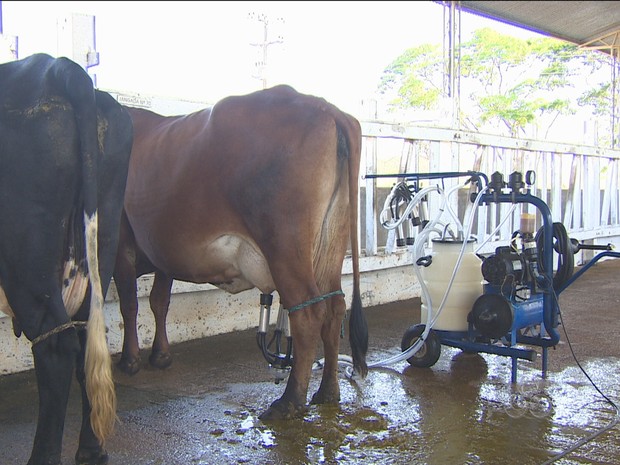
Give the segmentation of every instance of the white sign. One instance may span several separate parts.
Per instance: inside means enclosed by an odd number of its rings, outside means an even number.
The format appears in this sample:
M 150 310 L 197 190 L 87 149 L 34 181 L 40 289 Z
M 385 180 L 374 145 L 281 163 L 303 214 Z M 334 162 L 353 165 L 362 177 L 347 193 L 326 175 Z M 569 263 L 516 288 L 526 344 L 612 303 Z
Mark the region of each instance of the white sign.
M 152 107 L 152 100 L 149 98 L 138 96 L 119 94 L 116 95 L 117 101 L 123 105 L 134 107 L 139 107 L 148 109 Z

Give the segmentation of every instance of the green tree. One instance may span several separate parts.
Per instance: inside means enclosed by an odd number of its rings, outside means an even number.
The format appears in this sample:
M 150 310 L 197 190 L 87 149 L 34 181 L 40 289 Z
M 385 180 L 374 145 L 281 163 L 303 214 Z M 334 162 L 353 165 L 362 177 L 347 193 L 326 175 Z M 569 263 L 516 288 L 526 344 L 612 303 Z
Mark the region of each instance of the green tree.
M 600 58 L 571 44 L 551 38 L 520 39 L 499 33 L 489 28 L 476 30 L 471 39 L 460 46 L 460 120 L 464 127 L 474 130 L 490 130 L 515 136 L 523 135 L 530 124 L 546 125 L 548 130 L 560 115 L 573 113 L 580 102 L 575 98 L 574 79 L 584 72 L 584 66 L 588 67 L 589 72 L 600 66 Z M 386 68 L 378 86 L 379 92 L 388 97 L 390 110 L 418 109 L 422 110 L 437 109 L 446 97 L 443 90 L 444 64 L 441 46 L 426 44 L 405 51 Z
M 589 60 L 585 64 L 593 73 L 597 71 L 611 71 L 609 79 L 601 82 L 595 82 L 589 83 L 586 91 L 581 94 L 577 100 L 578 104 L 583 107 L 589 108 L 595 119 L 599 124 L 601 131 L 599 135 L 599 145 L 606 145 L 617 148 L 620 144 L 620 63 L 616 62 L 611 55 L 601 53 L 597 53 L 594 60 Z
M 408 49 L 388 66 L 384 72 L 379 87 L 380 91 L 384 93 L 395 89 L 395 94 L 390 103 L 394 108 L 405 108 L 412 107 L 427 110 L 431 109 L 436 105 L 442 94 L 442 59 L 440 45 L 425 44 L 418 47 Z

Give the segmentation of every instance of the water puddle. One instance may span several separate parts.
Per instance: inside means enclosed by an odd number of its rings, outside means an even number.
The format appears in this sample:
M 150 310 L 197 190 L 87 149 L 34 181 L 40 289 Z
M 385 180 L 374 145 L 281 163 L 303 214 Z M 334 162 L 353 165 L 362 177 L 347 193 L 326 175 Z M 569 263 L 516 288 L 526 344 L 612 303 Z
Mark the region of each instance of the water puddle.
M 118 384 L 120 423 L 107 445 L 111 465 L 232 465 L 241 464 L 264 465 L 352 464 L 407 465 L 461 465 L 465 464 L 542 465 L 558 454 L 567 454 L 556 462 L 561 465 L 586 464 L 617 464 L 620 451 L 620 427 L 616 425 L 607 431 L 602 431 L 617 421 L 617 412 L 592 385 L 574 362 L 560 371 L 551 371 L 543 379 L 539 365 L 529 362 L 518 363 L 518 383 L 511 383 L 511 360 L 504 357 L 487 354 L 469 354 L 444 346 L 440 360 L 429 369 L 413 368 L 405 361 L 387 368 L 372 369 L 366 379 L 350 378 L 341 373 L 341 403 L 336 406 L 309 406 L 302 419 L 264 423 L 258 417 L 284 391 L 285 383 L 275 385 L 261 370 L 208 385 L 212 372 L 194 369 L 172 377 L 172 371 L 161 374 L 162 382 L 158 382 L 154 373 L 148 373 L 148 381 Z M 35 414 L 32 404 L 32 394 L 5 381 L 5 390 L 9 393 L 0 404 L 0 454 L 11 454 L 15 463 L 26 463 Z M 616 403 L 620 403 L 620 358 L 587 359 L 582 366 L 601 391 Z M 62 456 L 71 459 L 79 431 L 79 401 L 75 401 L 69 413 Z M 316 370 L 311 377 L 309 396 L 319 387 L 321 372 Z M 394 354 L 387 351 L 371 355 L 386 357 Z M 29 420 L 19 418 L 19 412 L 28 412 Z M 21 402 L 18 392 L 28 393 Z
M 263 425 L 254 414 L 238 415 L 236 428 L 242 444 L 255 444 L 251 463 L 298 464 L 347 464 L 360 463 L 403 464 L 541 464 L 592 435 L 615 420 L 616 413 L 578 369 L 571 368 L 543 379 L 539 370 L 521 366 L 519 382 L 510 384 L 510 366 L 502 357 L 465 354 L 455 351 L 455 355 L 431 369 L 420 370 L 405 364 L 394 368 L 372 370 L 366 380 L 341 380 L 342 402 L 340 406 L 311 406 L 302 420 Z M 559 463 L 615 463 L 620 446 L 620 434 L 616 428 L 578 447 Z M 600 381 L 599 388 L 613 398 L 618 398 L 620 360 L 607 360 L 603 368 L 593 361 L 585 367 L 591 377 Z

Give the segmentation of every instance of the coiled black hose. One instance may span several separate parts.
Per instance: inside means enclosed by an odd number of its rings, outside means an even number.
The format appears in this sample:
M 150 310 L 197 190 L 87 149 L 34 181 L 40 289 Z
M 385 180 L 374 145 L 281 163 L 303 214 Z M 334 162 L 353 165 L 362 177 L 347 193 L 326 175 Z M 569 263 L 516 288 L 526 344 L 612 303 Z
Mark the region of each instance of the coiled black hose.
M 553 224 L 553 238 L 555 241 L 553 247 L 558 255 L 556 271 L 553 277 L 553 287 L 555 291 L 559 291 L 570 278 L 573 274 L 574 268 L 574 256 L 570 241 L 565 226 L 558 221 Z M 544 273 L 543 257 L 545 256 L 544 245 L 544 229 L 542 226 L 537 232 L 535 237 L 538 253 L 538 266 L 540 271 Z

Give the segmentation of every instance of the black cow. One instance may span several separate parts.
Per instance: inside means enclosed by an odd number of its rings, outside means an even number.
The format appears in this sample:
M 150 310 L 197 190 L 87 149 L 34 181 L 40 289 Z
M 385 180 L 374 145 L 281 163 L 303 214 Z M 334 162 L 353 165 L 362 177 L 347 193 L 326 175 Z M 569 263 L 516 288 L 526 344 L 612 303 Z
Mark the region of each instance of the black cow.
M 129 115 L 109 94 L 95 90 L 91 79 L 81 67 L 67 58 L 56 59 L 44 54 L 35 54 L 25 59 L 0 65 L 0 309 L 12 316 L 16 336 L 23 334 L 31 341 L 39 395 L 39 415 L 29 465 L 60 464 L 64 423 L 74 366 L 82 391 L 83 416 L 76 462 L 82 464 L 100 464 L 108 462 L 103 441 L 112 432 L 116 417 L 116 401 L 110 355 L 106 342 L 103 303 L 113 270 L 133 131 Z

